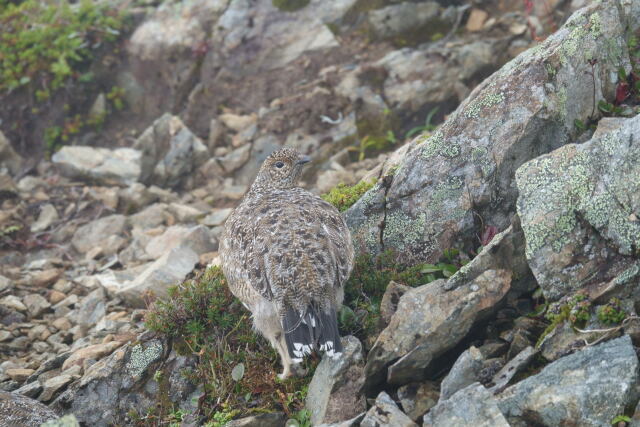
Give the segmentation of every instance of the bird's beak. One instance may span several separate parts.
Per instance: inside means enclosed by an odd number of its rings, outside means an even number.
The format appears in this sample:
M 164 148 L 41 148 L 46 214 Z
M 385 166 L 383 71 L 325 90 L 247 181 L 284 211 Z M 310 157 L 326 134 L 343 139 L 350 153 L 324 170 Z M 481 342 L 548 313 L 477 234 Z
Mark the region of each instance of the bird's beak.
M 301 156 L 296 162 L 297 165 L 303 165 L 310 162 L 311 160 L 312 159 L 308 156 Z

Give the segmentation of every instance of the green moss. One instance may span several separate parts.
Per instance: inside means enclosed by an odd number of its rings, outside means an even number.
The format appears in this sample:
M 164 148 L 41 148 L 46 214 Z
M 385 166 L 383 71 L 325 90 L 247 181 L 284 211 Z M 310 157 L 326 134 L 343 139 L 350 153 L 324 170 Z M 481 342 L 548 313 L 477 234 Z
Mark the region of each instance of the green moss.
M 362 181 L 352 186 L 348 186 L 343 183 L 339 184 L 328 193 L 321 195 L 322 198 L 336 207 L 341 212 L 345 211 L 357 201 L 370 189 L 375 185 L 376 181 L 375 179 L 368 181 Z
M 50 2 L 31 0 L 20 2 L 11 2 L 7 0 L 0 0 L 0 78 L 0 92 L 8 92 L 23 87 L 30 87 L 39 100 L 47 99 L 53 91 L 64 86 L 67 81 L 80 80 L 84 75 L 83 68 L 93 57 L 92 47 L 107 42 L 113 42 L 118 38 L 123 27 L 125 16 L 108 2 L 85 0 L 75 3 L 65 0 Z
M 307 6 L 310 2 L 310 0 L 272 0 L 272 5 L 282 11 L 289 12 L 293 12 L 301 9 Z

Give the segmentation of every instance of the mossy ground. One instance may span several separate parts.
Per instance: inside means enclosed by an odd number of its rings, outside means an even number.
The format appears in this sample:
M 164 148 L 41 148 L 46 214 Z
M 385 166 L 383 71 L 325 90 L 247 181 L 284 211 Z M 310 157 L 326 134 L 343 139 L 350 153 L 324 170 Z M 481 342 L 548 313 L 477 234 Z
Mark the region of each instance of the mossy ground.
M 203 391 L 199 404 L 201 419 L 213 426 L 221 425 L 233 418 L 264 412 L 283 411 L 290 417 L 296 417 L 303 408 L 306 386 L 309 382 L 317 360 L 307 360 L 309 373 L 306 377 L 279 381 L 276 376 L 281 368 L 276 354 L 267 341 L 254 332 L 249 314 L 229 291 L 222 273 L 218 267 L 212 267 L 197 277 L 170 289 L 168 297 L 156 301 L 150 309 L 145 320 L 147 328 L 171 338 L 175 349 L 182 354 L 197 357 L 197 370 L 188 374 L 188 378 L 195 384 L 200 385 Z M 165 412 L 148 414 L 138 420 L 139 426 L 162 425 L 168 419 L 176 416 L 172 408 L 166 408 Z M 243 375 L 237 375 L 243 369 Z

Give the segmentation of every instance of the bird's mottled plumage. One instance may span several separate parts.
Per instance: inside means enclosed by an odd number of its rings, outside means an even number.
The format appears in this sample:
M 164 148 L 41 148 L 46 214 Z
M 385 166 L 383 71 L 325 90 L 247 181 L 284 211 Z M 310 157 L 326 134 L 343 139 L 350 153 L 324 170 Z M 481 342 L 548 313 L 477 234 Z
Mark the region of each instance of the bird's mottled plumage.
M 343 299 L 343 287 L 352 269 L 354 253 L 348 228 L 335 207 L 296 185 L 302 169 L 308 158 L 291 149 L 284 148 L 273 153 L 265 161 L 248 193 L 226 222 L 220 248 L 223 269 L 231 290 L 252 313 L 255 327 L 268 338 L 279 353 L 284 367 L 282 377 L 289 376 L 292 366 L 313 350 L 326 351 L 329 355 L 341 352 L 336 316 Z

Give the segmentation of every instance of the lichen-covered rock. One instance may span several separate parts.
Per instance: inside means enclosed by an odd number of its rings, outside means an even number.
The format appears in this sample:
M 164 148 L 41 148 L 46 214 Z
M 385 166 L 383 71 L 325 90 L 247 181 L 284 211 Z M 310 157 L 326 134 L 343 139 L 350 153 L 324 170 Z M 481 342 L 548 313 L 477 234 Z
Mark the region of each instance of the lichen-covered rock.
M 111 150 L 106 148 L 99 148 L 87 146 L 72 146 L 66 145 L 52 155 L 52 161 L 64 176 L 76 179 L 87 179 L 99 183 L 109 185 L 130 185 L 139 179 L 141 171 L 141 151 L 130 148 L 119 148 Z
M 134 147 L 142 152 L 140 181 L 146 184 L 154 184 L 163 187 L 178 187 L 193 183 L 192 173 L 208 159 L 208 150 L 202 141 L 187 128 L 179 117 L 166 113 L 152 124 L 135 142 Z
M 499 409 L 496 400 L 490 392 L 485 389 L 482 385 L 475 383 L 453 394 L 449 399 L 439 403 L 424 417 L 424 427 L 454 427 L 463 426 L 486 427 L 509 427 L 509 425 Z
M 401 297 L 398 308 L 389 325 L 379 336 L 368 355 L 365 371 L 366 375 L 365 390 L 372 390 L 386 379 L 388 383 L 400 385 L 424 379 L 426 370 L 436 358 L 455 346 L 468 332 L 474 323 L 491 314 L 510 289 L 511 273 L 505 270 L 488 270 L 474 280 L 451 291 L 445 291 L 445 281 L 438 281 L 410 290 Z
M 183 375 L 185 369 L 192 369 L 195 363 L 193 359 L 180 356 L 171 351 L 167 342 L 157 339 L 146 340 L 142 337 L 140 342 L 126 345 L 91 366 L 82 378 L 74 382 L 53 402 L 52 407 L 64 413 L 73 413 L 82 424 L 101 427 L 117 424 L 123 425 L 127 424 L 127 414 L 131 409 L 143 414 L 160 401 L 171 402 L 184 409 L 193 409 L 191 399 L 196 389 Z
M 542 425 L 562 425 L 603 426 L 608 425 L 615 416 L 624 413 L 626 406 L 634 402 L 637 397 L 636 384 L 638 380 L 638 359 L 630 338 L 625 336 L 591 347 L 562 358 L 545 367 L 540 373 L 513 385 L 497 396 L 499 408 L 512 426 L 519 427 L 533 424 Z
M 403 254 L 403 260 L 408 263 L 416 260 L 437 261 L 443 251 L 461 241 L 471 246 L 482 230 L 478 230 L 477 217 L 483 218 L 484 224 L 503 229 L 507 227 L 514 212 L 517 193 L 513 178 L 517 168 L 527 161 L 567 143 L 577 136 L 576 120 L 587 122 L 594 112 L 594 84 L 596 104 L 601 99 L 613 99 L 618 78 L 616 72 L 619 68 L 630 69 L 625 38 L 626 17 L 620 16 L 618 1 L 595 3 L 575 13 L 563 27 L 539 45 L 521 54 L 479 85 L 435 133 L 416 138 L 389 183 L 375 186 L 347 212 L 346 217 L 357 248 L 364 252 L 378 253 L 385 249 L 394 249 Z M 588 64 L 590 60 L 597 61 L 597 68 Z
M 526 255 L 533 273 L 548 299 L 556 300 L 583 287 L 612 280 L 611 291 L 628 295 L 638 291 L 640 264 L 637 260 L 637 251 L 640 246 L 640 135 L 640 116 L 626 120 L 615 130 L 599 132 L 587 143 L 568 145 L 524 164 L 517 172 L 516 179 L 519 191 L 518 209 L 526 239 Z
M 312 425 L 327 423 L 334 423 L 352 418 L 365 410 L 366 406 L 364 396 L 361 392 L 361 387 L 364 380 L 364 362 L 362 352 L 362 346 L 358 339 L 352 336 L 342 338 L 344 350 L 340 358 L 334 359 L 325 355 L 316 370 L 309 386 L 305 406 L 310 411 Z
M 360 424 L 361 427 L 393 426 L 398 427 L 417 427 L 417 424 L 412 421 L 407 415 L 402 412 L 388 394 L 382 391 L 377 397 L 374 404 L 365 415 Z
M 37 427 L 46 421 L 58 418 L 58 414 L 43 404 L 33 399 L 17 394 L 0 391 L 0 422 L 4 425 L 14 427 Z

